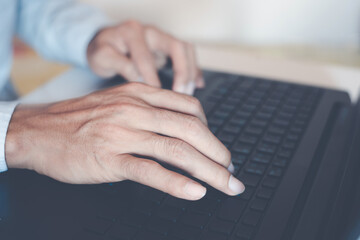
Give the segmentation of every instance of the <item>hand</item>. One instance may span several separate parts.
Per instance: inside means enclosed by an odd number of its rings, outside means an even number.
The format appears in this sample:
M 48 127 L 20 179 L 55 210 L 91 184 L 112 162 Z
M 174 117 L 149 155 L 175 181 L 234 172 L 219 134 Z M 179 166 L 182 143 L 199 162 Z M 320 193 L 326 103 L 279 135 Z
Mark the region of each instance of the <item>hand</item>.
M 19 106 L 15 111 L 9 126 L 6 142 L 6 159 L 9 167 L 32 169 L 46 175 L 63 182 L 79 184 L 86 184 L 122 181 L 128 179 L 153 187 L 177 197 L 192 200 L 199 199 L 204 196 L 206 189 L 198 183 L 184 176 L 166 169 L 156 162 L 135 156 L 145 156 L 152 157 L 175 166 L 184 170 L 193 176 L 230 195 L 236 195 L 244 191 L 244 185 L 227 170 L 233 168 L 230 159 L 230 153 L 222 143 L 208 130 L 205 116 L 199 101 L 195 98 L 170 91 L 156 88 L 140 83 L 131 83 L 117 87 L 94 93 L 87 96 L 48 105 L 36 106 Z
M 163 56 L 168 56 L 173 60 L 174 74 L 173 90 L 182 93 L 192 95 L 194 91 L 195 87 L 204 87 L 204 82 L 201 72 L 197 66 L 195 54 L 193 47 L 189 44 L 179 40 L 165 33 L 154 27 L 142 25 L 136 21 L 131 20 L 113 27 L 106 28 L 100 31 L 89 44 L 87 52 L 88 61 L 91 68 L 95 73 L 102 77 L 111 77 L 117 74 L 121 75 L 129 81 L 133 82 L 138 81 L 144 81 L 148 84 L 157 87 L 161 87 L 157 72 L 157 60 L 166 58 Z

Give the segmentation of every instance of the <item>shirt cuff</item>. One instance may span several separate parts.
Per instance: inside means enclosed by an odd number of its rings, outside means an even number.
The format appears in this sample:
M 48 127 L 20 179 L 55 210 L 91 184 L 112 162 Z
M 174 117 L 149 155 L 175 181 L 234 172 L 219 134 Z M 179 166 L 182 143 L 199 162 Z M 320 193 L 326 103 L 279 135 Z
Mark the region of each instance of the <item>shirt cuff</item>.
M 0 102 L 0 172 L 4 172 L 8 169 L 7 166 L 5 156 L 5 144 L 6 136 L 9 124 L 10 121 L 15 108 L 17 107 L 18 102 Z

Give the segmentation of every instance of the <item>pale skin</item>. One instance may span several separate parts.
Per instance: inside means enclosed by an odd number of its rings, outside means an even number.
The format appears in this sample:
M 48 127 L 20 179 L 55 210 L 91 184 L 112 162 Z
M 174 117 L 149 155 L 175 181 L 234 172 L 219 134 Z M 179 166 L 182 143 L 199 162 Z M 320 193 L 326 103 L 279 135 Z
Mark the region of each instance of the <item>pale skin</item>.
M 116 182 L 126 180 L 132 180 L 160 190 L 180 198 L 196 201 L 205 195 L 206 189 L 199 183 L 163 167 L 156 162 L 139 156 L 152 157 L 182 169 L 194 177 L 229 195 L 237 195 L 244 191 L 244 185 L 231 174 L 232 168 L 230 152 L 226 148 L 208 129 L 205 114 L 197 98 L 179 92 L 192 94 L 192 90 L 188 87 L 181 88 L 177 86 L 190 86 L 190 82 L 201 88 L 204 84 L 194 57 L 188 54 L 193 51 L 191 46 L 183 43 L 153 27 L 148 28 L 136 22 L 131 21 L 100 31 L 89 45 L 88 54 L 89 65 L 94 72 L 104 77 L 120 74 L 132 82 L 140 75 L 146 83 L 130 83 L 113 88 L 93 93 L 84 97 L 45 105 L 20 105 L 16 108 L 9 126 L 5 146 L 5 151 L 8 167 L 30 169 L 63 182 L 75 184 L 86 184 Z M 152 57 L 155 50 L 171 57 L 175 66 L 174 88 L 177 92 L 161 89 L 156 72 L 156 60 Z M 181 54 L 169 46 L 179 48 L 175 42 L 180 42 L 184 47 Z M 115 47 L 123 38 L 123 49 Z M 132 76 L 134 68 L 137 75 Z M 162 50 L 155 47 L 162 45 Z M 155 33 L 154 39 L 150 38 Z

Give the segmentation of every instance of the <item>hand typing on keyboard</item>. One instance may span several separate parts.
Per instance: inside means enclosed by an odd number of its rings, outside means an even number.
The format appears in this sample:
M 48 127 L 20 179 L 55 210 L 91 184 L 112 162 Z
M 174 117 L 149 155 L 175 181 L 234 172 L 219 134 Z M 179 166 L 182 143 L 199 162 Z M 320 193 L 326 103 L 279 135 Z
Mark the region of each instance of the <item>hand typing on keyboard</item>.
M 177 197 L 192 200 L 200 199 L 205 195 L 206 189 L 199 183 L 185 176 L 165 168 L 156 162 L 140 156 L 152 157 L 181 169 L 198 179 L 229 195 L 236 195 L 244 192 L 244 185 L 230 173 L 233 169 L 230 158 L 230 153 L 224 145 L 213 135 L 207 127 L 207 121 L 203 110 L 198 100 L 193 97 L 153 87 L 139 83 L 131 83 L 94 93 L 84 97 L 46 105 L 29 106 L 19 105 L 13 115 L 8 131 L 6 145 L 6 154 L 8 167 L 31 169 L 63 182 L 79 184 L 87 184 L 122 181 L 129 179 L 153 187 Z
M 159 67 L 165 63 L 165 56 L 169 56 L 172 60 L 174 68 L 174 83 L 172 87 L 174 91 L 191 95 L 194 93 L 195 87 L 204 87 L 204 82 L 201 72 L 196 63 L 195 51 L 190 44 L 177 39 L 166 33 L 152 26 L 146 26 L 136 21 L 130 20 L 112 27 L 106 28 L 100 31 L 90 43 L 88 48 L 87 55 L 89 64 L 93 71 L 100 76 L 105 77 L 111 77 L 117 74 L 121 75 L 129 81 L 138 81 L 142 79 L 149 85 L 160 87 L 161 86 L 156 67 Z

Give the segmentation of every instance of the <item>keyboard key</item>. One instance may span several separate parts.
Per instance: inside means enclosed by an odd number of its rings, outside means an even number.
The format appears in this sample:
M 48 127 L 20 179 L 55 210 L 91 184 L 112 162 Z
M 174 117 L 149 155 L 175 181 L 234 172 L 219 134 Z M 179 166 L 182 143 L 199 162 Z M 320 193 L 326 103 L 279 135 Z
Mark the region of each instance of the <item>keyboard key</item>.
M 129 213 L 120 217 L 119 217 L 118 221 L 127 225 L 135 227 L 140 227 L 145 224 L 145 223 L 148 219 L 150 215 L 147 215 L 136 212 L 129 212 Z
M 242 126 L 237 124 L 234 124 L 230 122 L 231 123 L 226 124 L 224 128 L 223 127 L 224 131 L 225 131 L 229 133 L 237 134 L 240 133 L 240 132 L 242 128 Z
M 242 165 L 246 162 L 247 158 L 247 156 L 242 154 L 237 153 L 233 153 L 231 156 L 231 158 L 232 162 L 237 164 Z
M 220 105 L 219 110 L 220 111 L 225 112 L 229 114 L 234 110 L 235 106 L 227 105 L 224 103 Z
M 231 143 L 235 140 L 236 136 L 235 134 L 224 131 L 222 131 L 218 134 L 217 135 L 217 136 L 221 142 L 227 142 Z
M 254 231 L 254 228 L 253 228 L 249 226 L 246 226 L 242 225 L 237 229 L 236 236 L 242 239 L 251 239 L 252 236 Z
M 266 166 L 265 165 L 251 162 L 245 167 L 245 172 L 259 175 L 263 175 L 266 169 Z
M 242 166 L 243 165 L 241 165 L 237 163 L 233 163 L 234 167 L 234 174 L 233 172 L 234 175 L 238 174 L 238 173 L 240 170 Z
M 256 117 L 261 119 L 268 120 L 272 118 L 272 113 L 265 112 L 261 111 L 259 111 L 256 115 Z
M 213 117 L 221 119 L 225 119 L 229 117 L 230 113 L 229 112 L 225 112 L 218 110 L 217 110 L 213 113 Z
M 240 88 L 246 90 L 247 90 L 253 87 L 255 82 L 255 81 L 251 79 L 247 79 L 243 81 L 239 84 L 237 86 L 238 90 Z
M 162 235 L 158 233 L 152 232 L 148 230 L 143 230 L 145 231 L 141 231 L 140 233 L 135 236 L 134 240 L 138 240 L 151 239 L 161 240 L 165 240 L 165 237 Z
M 238 153 L 245 154 L 247 155 L 251 153 L 253 147 L 250 145 L 245 144 L 237 142 L 232 148 L 232 150 Z
M 206 232 L 201 235 L 200 240 L 227 240 L 227 236 L 225 236 L 225 235 L 213 232 Z
M 277 168 L 273 167 L 269 170 L 269 176 L 276 177 L 280 177 L 282 176 L 282 172 L 283 172 L 281 168 Z
M 253 123 L 251 124 L 257 127 L 263 128 L 267 126 L 267 122 L 263 120 L 259 119 L 253 119 L 251 123 Z
M 220 126 L 224 123 L 225 119 L 213 117 L 209 117 L 211 118 L 208 118 L 208 124 L 210 125 L 219 127 Z
M 242 111 L 251 113 L 256 109 L 256 105 L 254 105 L 244 104 L 241 108 Z
M 171 196 L 169 196 L 165 199 L 164 204 L 174 207 L 185 210 L 188 203 L 188 201 L 183 199 L 178 198 Z
M 144 192 L 143 197 L 144 198 L 147 200 L 148 200 L 157 204 L 160 204 L 163 200 L 165 196 L 166 195 L 162 192 L 158 190 L 150 188 L 146 188 L 148 189 Z
M 188 209 L 192 211 L 205 214 L 209 214 L 215 211 L 219 202 L 217 201 L 213 198 L 209 198 L 207 194 L 205 197 L 197 201 L 190 202 L 189 206 L 188 204 Z
M 235 116 L 235 117 L 244 118 L 245 121 L 253 114 L 249 112 L 245 112 L 240 109 L 236 111 Z
M 253 161 L 259 163 L 267 164 L 271 161 L 272 157 L 270 155 L 258 152 L 256 152 L 256 154 L 250 159 Z
M 285 158 L 290 158 L 292 155 L 292 151 L 287 149 L 281 149 L 278 153 L 277 155 L 280 157 Z
M 256 144 L 256 143 L 258 139 L 258 138 L 259 137 L 245 134 L 243 134 L 239 137 L 238 141 L 239 143 L 252 144 Z
M 111 237 L 109 238 L 129 240 L 136 234 L 137 230 L 137 228 L 131 227 L 124 224 L 116 223 L 115 223 L 113 227 L 107 232 L 107 236 Z
M 291 141 L 287 141 L 283 143 L 282 146 L 284 149 L 288 149 L 291 150 L 295 149 L 296 145 L 296 143 Z
M 165 235 L 171 230 L 174 225 L 174 222 L 172 221 L 162 219 L 158 217 L 155 217 L 151 219 L 146 227 L 149 230 L 160 234 Z
M 161 218 L 174 221 L 182 214 L 183 210 L 181 208 L 177 208 L 165 205 L 162 205 L 158 211 L 156 212 L 157 216 L 161 217 Z
M 245 184 L 246 188 L 247 186 L 256 187 L 260 181 L 261 180 L 261 176 L 253 174 L 245 173 L 244 173 L 239 176 L 240 181 L 241 181 Z
M 181 218 L 181 220 L 180 220 L 183 224 L 203 229 L 202 228 L 205 226 L 209 219 L 211 215 L 192 212 L 186 212 Z
M 242 126 L 246 124 L 247 120 L 247 118 L 241 117 L 237 115 L 233 116 L 230 120 L 230 123 L 236 126 Z
M 266 177 L 263 182 L 263 186 L 266 187 L 273 188 L 277 187 L 278 183 L 278 179 L 277 178 L 267 177 Z
M 187 240 L 198 239 L 200 234 L 201 234 L 201 229 L 188 226 L 184 225 L 176 225 L 171 233 L 172 236 L 179 238 L 183 240 Z M 147 239 L 146 237 L 145 239 Z
M 250 208 L 254 210 L 260 211 L 264 211 L 267 205 L 267 201 L 263 199 L 255 198 L 257 199 L 252 200 Z
M 99 218 L 94 217 L 85 224 L 84 229 L 97 234 L 103 235 L 105 234 L 107 230 L 109 230 L 113 223 L 114 222 L 104 220 Z
M 272 125 L 268 130 L 268 132 L 272 134 L 283 135 L 286 131 L 286 129 L 284 128 L 279 127 Z
M 266 143 L 267 142 L 275 144 L 279 144 L 281 141 L 281 136 L 269 134 L 266 134 L 263 139 Z
M 244 218 L 243 216 L 242 222 L 247 225 L 253 226 L 255 227 L 259 222 L 261 218 L 262 214 L 258 212 L 254 211 L 250 211 L 246 213 L 245 212 Z
M 273 190 L 269 188 L 262 188 L 258 191 L 257 196 L 257 197 L 265 199 L 270 199 L 272 197 L 274 190 Z
M 257 148 L 258 151 L 269 154 L 274 154 L 277 148 L 277 146 L 273 144 L 261 143 Z
M 288 160 L 286 158 L 276 157 L 273 162 L 273 165 L 279 167 L 286 167 L 287 163 Z
M 229 198 L 225 200 L 221 207 L 219 209 L 217 213 L 217 215 L 220 219 L 224 220 L 235 221 L 240 217 L 246 206 L 246 202 L 238 199 L 229 197 Z
M 215 134 L 219 128 L 218 126 L 210 125 L 209 124 L 209 128 L 211 132 Z
M 241 194 L 238 196 L 237 197 L 244 200 L 250 200 L 252 196 L 254 193 L 254 188 L 250 187 L 246 187 L 245 191 Z
M 150 201 L 142 199 L 139 198 L 134 201 L 134 211 L 137 211 L 142 213 L 147 214 L 151 213 L 159 204 L 158 204 L 155 202 Z
M 208 228 L 212 231 L 213 231 L 227 235 L 231 234 L 232 231 L 235 225 L 235 222 L 224 221 L 217 218 L 212 218 L 209 223 Z
M 81 231 L 74 234 L 74 236 L 70 239 L 75 240 L 85 239 L 88 240 L 105 240 L 106 238 L 104 236 L 92 233 L 92 232 L 85 231 Z
M 291 141 L 295 141 L 299 140 L 299 135 L 297 134 L 288 134 L 286 137 L 286 139 Z
M 245 130 L 245 133 L 255 135 L 261 135 L 263 131 L 263 129 L 258 127 L 249 127 L 251 126 L 247 127 Z

